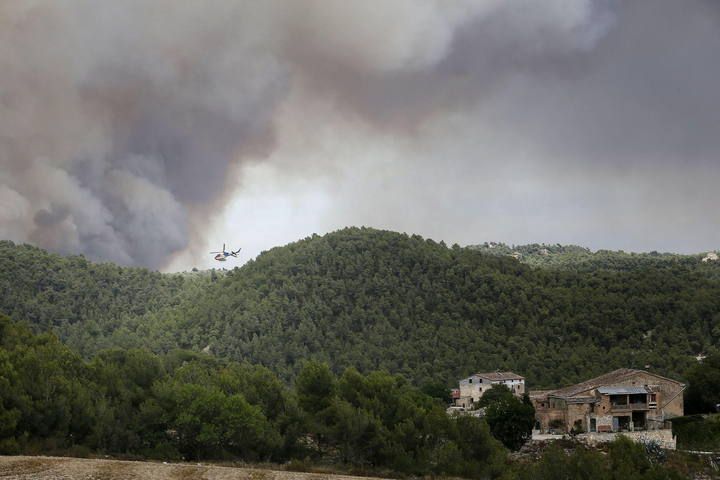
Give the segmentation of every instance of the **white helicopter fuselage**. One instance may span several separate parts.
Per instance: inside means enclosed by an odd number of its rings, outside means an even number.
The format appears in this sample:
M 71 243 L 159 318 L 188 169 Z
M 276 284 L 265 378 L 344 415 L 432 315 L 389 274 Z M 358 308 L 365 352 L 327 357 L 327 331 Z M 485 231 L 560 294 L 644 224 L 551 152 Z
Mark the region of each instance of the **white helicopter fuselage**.
M 231 256 L 237 258 L 238 254 L 241 249 L 239 249 L 236 251 L 225 251 L 225 245 L 224 243 L 222 251 L 209 252 L 216 255 L 213 258 L 217 261 L 226 262 L 227 258 Z

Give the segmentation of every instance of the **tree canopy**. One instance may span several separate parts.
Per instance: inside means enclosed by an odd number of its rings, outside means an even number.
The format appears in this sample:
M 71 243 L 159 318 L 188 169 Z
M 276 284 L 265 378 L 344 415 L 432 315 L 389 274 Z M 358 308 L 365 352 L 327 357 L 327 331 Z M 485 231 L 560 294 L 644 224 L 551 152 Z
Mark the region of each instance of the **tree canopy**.
M 689 371 L 687 375 L 687 379 L 689 383 L 685 396 L 685 410 L 687 414 L 708 413 L 714 413 L 720 411 L 720 354 L 715 354 L 709 356 L 696 364 Z
M 268 251 L 234 271 L 168 275 L 105 264 L 92 264 L 79 257 L 58 257 L 30 247 L 0 241 L 0 310 L 31 324 L 36 331 L 54 330 L 63 341 L 86 356 L 108 347 L 145 348 L 161 354 L 177 348 L 209 352 L 219 357 L 262 364 L 287 381 L 295 378 L 305 360 L 325 361 L 335 375 L 350 367 L 365 373 L 380 369 L 402 375 L 418 385 L 451 385 L 474 370 L 510 369 L 524 375 L 531 387 L 554 387 L 576 382 L 618 367 L 643 368 L 681 380 L 697 354 L 718 352 L 720 333 L 720 265 L 691 256 L 596 254 L 580 268 L 548 265 L 533 267 L 509 257 L 471 248 L 452 247 L 416 236 L 364 228 L 349 228 L 320 237 L 314 236 Z

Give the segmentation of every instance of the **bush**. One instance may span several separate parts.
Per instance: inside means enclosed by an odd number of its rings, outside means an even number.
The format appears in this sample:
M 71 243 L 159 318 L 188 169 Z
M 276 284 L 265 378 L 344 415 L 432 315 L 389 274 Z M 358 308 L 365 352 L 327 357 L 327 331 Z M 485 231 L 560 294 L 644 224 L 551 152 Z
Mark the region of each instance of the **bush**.
M 79 458 L 88 458 L 92 455 L 92 450 L 88 447 L 84 445 L 73 445 L 64 452 L 64 456 Z
M 284 469 L 288 471 L 299 472 L 308 472 L 312 471 L 312 461 L 307 457 L 304 459 L 293 459 L 286 463 Z
M 716 451 L 720 449 L 720 414 L 713 415 L 695 415 L 676 418 L 672 419 L 672 426 L 673 434 L 677 436 L 678 448 L 694 450 L 705 450 Z
M 0 454 L 5 455 L 15 455 L 20 454 L 21 450 L 20 446 L 15 438 L 8 438 L 0 440 Z
M 493 436 L 500 441 L 508 448 L 512 450 L 518 450 L 530 439 L 535 420 L 535 411 L 533 406 L 520 400 L 512 394 L 508 395 L 499 395 L 489 402 L 486 408 L 486 419 Z M 498 387 L 493 387 L 486 395 Z

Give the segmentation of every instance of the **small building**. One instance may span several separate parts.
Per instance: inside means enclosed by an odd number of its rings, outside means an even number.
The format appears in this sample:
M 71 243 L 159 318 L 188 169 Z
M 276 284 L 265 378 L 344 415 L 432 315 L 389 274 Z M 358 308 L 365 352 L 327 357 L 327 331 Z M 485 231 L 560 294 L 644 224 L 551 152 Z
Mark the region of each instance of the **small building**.
M 706 256 L 702 258 L 702 262 L 714 262 L 719 260 L 719 255 L 715 252 L 708 252 Z
M 555 390 L 533 391 L 529 395 L 536 411 L 536 429 L 543 433 L 626 432 L 668 429 L 670 426 L 668 420 L 683 415 L 684 406 L 682 393 L 685 387 L 682 383 L 647 371 L 632 369 L 619 369 L 578 384 Z
M 482 373 L 477 373 L 459 381 L 459 395 L 454 399 L 455 405 L 467 409 L 472 408 L 473 404 L 478 401 L 486 391 L 500 384 L 507 386 L 515 395 L 522 396 L 525 392 L 525 378 L 512 372 L 501 372 Z

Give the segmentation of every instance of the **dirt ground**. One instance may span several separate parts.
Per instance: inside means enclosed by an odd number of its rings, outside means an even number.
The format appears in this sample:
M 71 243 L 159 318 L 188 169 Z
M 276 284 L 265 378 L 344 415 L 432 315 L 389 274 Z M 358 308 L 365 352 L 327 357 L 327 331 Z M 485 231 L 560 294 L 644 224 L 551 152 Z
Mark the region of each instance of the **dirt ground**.
M 68 479 L 91 480 L 201 480 L 224 480 L 228 479 L 253 480 L 371 480 L 367 477 L 359 477 L 311 473 L 302 473 L 272 470 L 229 467 L 200 464 L 125 461 L 97 459 L 84 459 L 55 457 L 0 456 L 0 479 L 35 480 L 64 480 Z

